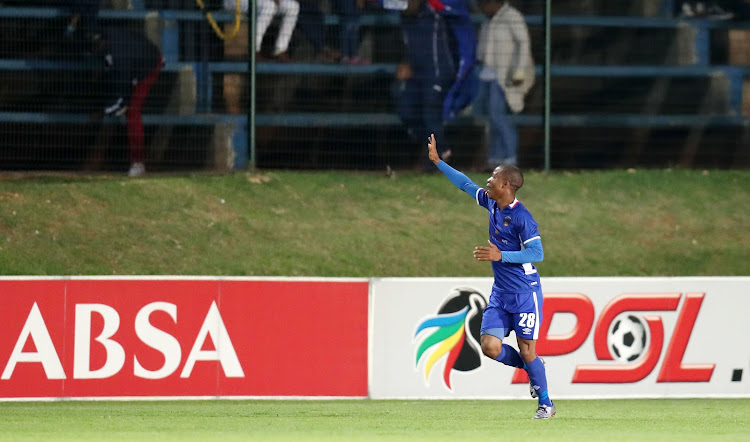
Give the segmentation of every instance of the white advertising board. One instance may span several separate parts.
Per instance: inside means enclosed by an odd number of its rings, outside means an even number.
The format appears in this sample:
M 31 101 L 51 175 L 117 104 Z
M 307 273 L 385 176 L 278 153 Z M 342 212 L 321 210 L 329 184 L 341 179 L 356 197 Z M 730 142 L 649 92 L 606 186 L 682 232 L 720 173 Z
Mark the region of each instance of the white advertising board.
M 536 351 L 545 359 L 550 396 L 554 398 L 697 397 L 750 397 L 750 277 L 703 277 L 559 278 L 541 278 L 544 294 L 543 323 Z M 492 278 L 376 278 L 371 280 L 370 365 L 370 397 L 377 399 L 394 398 L 468 398 L 506 399 L 529 397 L 527 378 L 524 371 L 503 365 L 482 355 L 479 343 L 479 328 L 483 309 L 491 292 Z M 515 333 L 503 341 L 517 348 Z

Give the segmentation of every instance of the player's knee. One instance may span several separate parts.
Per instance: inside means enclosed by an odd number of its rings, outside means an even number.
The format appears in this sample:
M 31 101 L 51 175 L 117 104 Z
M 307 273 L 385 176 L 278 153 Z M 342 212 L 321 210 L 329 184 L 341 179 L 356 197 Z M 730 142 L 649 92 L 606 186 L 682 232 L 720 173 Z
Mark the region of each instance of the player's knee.
M 482 351 L 484 355 L 492 359 L 496 359 L 501 354 L 502 350 L 502 345 L 501 341 L 497 340 L 491 341 L 483 341 L 481 344 Z
M 524 347 L 520 349 L 519 353 L 522 358 L 524 362 L 528 363 L 534 360 L 537 356 L 535 350 L 527 347 Z

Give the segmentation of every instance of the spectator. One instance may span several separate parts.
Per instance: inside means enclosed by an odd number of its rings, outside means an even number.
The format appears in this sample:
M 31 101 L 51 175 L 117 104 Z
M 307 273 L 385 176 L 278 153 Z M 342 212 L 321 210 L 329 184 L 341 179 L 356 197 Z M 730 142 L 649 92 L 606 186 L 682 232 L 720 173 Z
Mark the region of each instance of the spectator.
M 401 23 L 406 52 L 407 62 L 400 65 L 397 74 L 397 101 L 398 113 L 405 124 L 410 137 L 417 145 L 422 154 L 424 144 L 430 134 L 435 134 L 436 138 L 444 139 L 443 104 L 447 91 L 454 81 L 456 70 L 446 30 L 445 20 L 423 0 L 409 0 L 407 9 L 403 11 Z M 434 170 L 434 166 L 425 154 L 422 162 L 424 170 Z M 450 149 L 445 149 L 439 153 L 444 160 L 450 157 Z
M 314 59 L 319 62 L 328 63 L 335 63 L 340 61 L 342 57 L 341 52 L 337 51 L 326 44 L 326 36 L 327 34 L 324 21 L 324 16 L 319 4 L 319 0 L 299 0 L 300 8 L 299 18 L 297 25 L 312 46 L 314 54 Z
M 508 112 L 517 113 L 523 110 L 525 96 L 534 83 L 534 66 L 530 50 L 530 38 L 524 18 L 519 11 L 503 0 L 480 0 L 479 5 L 483 13 L 489 18 L 480 29 L 478 49 L 478 59 L 482 62 L 479 91 L 473 107 L 474 114 L 488 117 L 490 126 L 490 144 L 488 148 L 488 170 L 492 170 L 499 165 L 515 165 L 517 161 L 517 150 L 518 140 L 517 129 L 508 116 Z
M 466 107 L 470 104 L 477 92 L 478 80 L 475 74 L 476 48 L 476 36 L 474 26 L 469 11 L 469 0 L 427 0 L 428 5 L 445 20 L 454 51 L 452 55 L 457 68 L 455 80 L 447 92 L 443 105 L 443 117 L 445 121 L 451 121 Z
M 263 60 L 266 58 L 261 52 L 263 38 L 270 24 L 273 17 L 278 14 L 282 15 L 282 20 L 272 56 L 274 60 L 282 62 L 287 62 L 291 60 L 288 54 L 288 49 L 291 38 L 297 22 L 300 6 L 297 0 L 257 0 L 256 46 L 257 60 Z M 234 7 L 234 0 L 225 0 L 225 9 L 229 3 Z M 247 1 L 243 0 L 244 9 L 242 12 L 247 13 Z
M 151 86 L 158 78 L 163 61 L 160 50 L 142 34 L 128 29 L 116 28 L 107 28 L 100 34 L 95 35 L 92 42 L 92 53 L 104 57 L 104 77 L 107 87 L 107 104 L 103 111 L 98 113 L 95 117 L 126 115 L 130 165 L 129 176 L 142 176 L 145 172 L 145 153 L 144 130 L 141 111 Z
M 359 56 L 360 30 L 360 14 L 359 10 L 364 8 L 365 4 L 365 0 L 334 0 L 335 9 L 339 15 L 340 23 L 340 47 L 342 55 L 341 61 L 343 64 L 362 65 L 370 64 L 370 61 Z
M 242 113 L 244 104 L 243 100 L 246 93 L 246 82 L 243 74 L 239 73 L 226 73 L 223 77 L 223 94 L 226 112 L 232 114 L 238 114 Z M 247 20 L 244 20 L 240 23 L 239 28 L 233 38 L 227 38 L 223 41 L 224 51 L 224 60 L 247 61 L 248 57 L 249 37 L 249 28 Z M 235 13 L 238 2 L 240 7 L 240 13 L 246 15 L 249 7 L 248 0 L 223 0 L 223 8 L 230 13 Z M 223 24 L 224 35 L 232 35 L 235 29 L 236 24 L 232 21 Z

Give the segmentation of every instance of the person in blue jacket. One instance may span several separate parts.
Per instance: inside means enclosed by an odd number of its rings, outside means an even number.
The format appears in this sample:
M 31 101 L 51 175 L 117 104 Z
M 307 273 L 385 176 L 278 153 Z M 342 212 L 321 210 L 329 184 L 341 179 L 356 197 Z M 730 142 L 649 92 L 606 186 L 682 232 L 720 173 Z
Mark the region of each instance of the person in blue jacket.
M 419 144 L 431 134 L 442 137 L 444 132 L 443 106 L 446 94 L 451 87 L 456 77 L 456 69 L 449 33 L 445 19 L 424 0 L 409 0 L 407 9 L 401 13 L 401 26 L 406 53 L 405 62 L 400 65 L 397 74 L 398 85 L 397 96 L 397 104 L 398 112 L 413 142 Z M 424 170 L 434 170 L 434 167 L 425 155 L 421 155 Z M 447 159 L 451 153 L 448 148 L 440 152 L 442 157 Z

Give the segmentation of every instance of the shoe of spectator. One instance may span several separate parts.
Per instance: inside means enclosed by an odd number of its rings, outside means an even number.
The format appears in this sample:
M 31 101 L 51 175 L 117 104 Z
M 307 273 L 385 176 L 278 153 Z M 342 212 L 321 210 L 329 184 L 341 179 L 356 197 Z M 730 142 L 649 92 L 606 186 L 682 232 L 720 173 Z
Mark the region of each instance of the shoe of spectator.
M 282 63 L 287 63 L 291 62 L 291 59 L 287 52 L 282 52 L 274 55 L 274 61 Z
M 706 11 L 706 17 L 710 19 L 719 20 L 729 20 L 734 17 L 734 13 L 723 8 L 714 3 L 709 5 Z
M 269 59 L 266 55 L 259 51 L 255 53 L 257 54 L 256 55 L 255 58 L 256 62 L 265 62 L 269 61 Z
M 704 2 L 696 1 L 683 1 L 681 8 L 681 16 L 687 18 L 704 18 L 707 12 L 707 8 Z
M 129 177 L 139 177 L 144 175 L 145 173 L 145 165 L 142 163 L 136 162 L 138 163 L 133 163 L 130 168 L 128 174 Z

